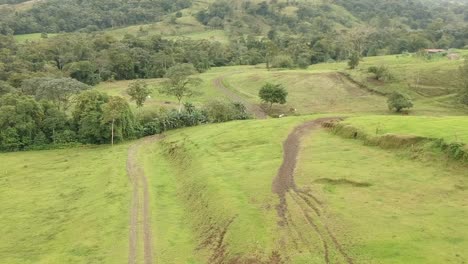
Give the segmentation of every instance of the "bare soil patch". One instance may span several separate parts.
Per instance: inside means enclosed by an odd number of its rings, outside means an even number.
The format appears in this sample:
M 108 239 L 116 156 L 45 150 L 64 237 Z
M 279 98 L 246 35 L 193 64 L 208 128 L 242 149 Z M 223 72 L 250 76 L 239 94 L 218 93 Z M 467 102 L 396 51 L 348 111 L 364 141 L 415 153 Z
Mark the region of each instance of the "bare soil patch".
M 333 250 L 342 256 L 348 264 L 352 264 L 353 260 L 345 251 L 343 246 L 333 234 L 327 224 L 321 218 L 322 202 L 315 196 L 311 190 L 298 188 L 294 180 L 294 175 L 297 163 L 297 159 L 300 149 L 300 141 L 303 136 L 320 128 L 323 124 L 342 119 L 338 117 L 322 118 L 307 122 L 295 128 L 289 135 L 283 144 L 284 153 L 283 154 L 283 162 L 273 182 L 272 191 L 278 195 L 280 202 L 276 208 L 280 220 L 279 225 L 287 228 L 292 231 L 295 227 L 292 223 L 292 215 L 288 209 L 287 196 L 291 197 L 291 200 L 300 208 L 301 212 L 311 228 L 317 235 L 322 243 L 323 258 L 325 263 L 331 263 L 330 256 L 330 251 Z M 301 230 L 294 230 L 300 234 Z M 311 252 L 315 249 L 311 248 Z
M 159 140 L 162 136 L 153 136 L 144 139 L 134 144 L 129 148 L 127 162 L 127 173 L 132 185 L 132 198 L 130 214 L 129 243 L 128 263 L 133 264 L 137 263 L 138 255 L 138 245 L 143 243 L 144 261 L 145 264 L 153 264 L 153 243 L 151 223 L 151 207 L 148 182 L 143 169 L 138 163 L 137 157 L 139 148 L 143 145 Z M 141 230 L 143 238 L 138 237 Z M 139 243 L 139 239 L 142 239 L 142 243 Z

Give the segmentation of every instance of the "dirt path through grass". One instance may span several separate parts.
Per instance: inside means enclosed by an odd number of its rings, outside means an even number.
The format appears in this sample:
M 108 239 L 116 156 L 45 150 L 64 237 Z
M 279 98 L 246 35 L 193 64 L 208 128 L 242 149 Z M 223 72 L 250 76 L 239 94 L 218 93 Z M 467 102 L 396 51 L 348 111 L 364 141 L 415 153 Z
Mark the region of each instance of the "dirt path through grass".
M 254 104 L 248 101 L 244 98 L 240 96 L 226 87 L 223 82 L 224 78 L 223 76 L 216 78 L 213 82 L 214 86 L 218 89 L 224 94 L 232 101 L 237 102 L 244 104 L 248 111 L 252 114 L 258 119 L 266 119 L 267 115 L 260 106 Z
M 283 154 L 283 162 L 273 182 L 272 189 L 279 197 L 280 201 L 276 208 L 280 220 L 279 225 L 290 230 L 295 228 L 293 215 L 301 215 L 309 225 L 312 231 L 316 233 L 322 244 L 324 263 L 331 263 L 331 251 L 335 251 L 334 255 L 339 254 L 348 264 L 352 264 L 353 260 L 345 251 L 343 246 L 333 234 L 331 230 L 326 223 L 321 218 L 323 204 L 313 193 L 311 190 L 299 189 L 294 180 L 294 175 L 300 148 L 300 141 L 303 136 L 320 128 L 323 123 L 334 120 L 338 120 L 341 118 L 333 117 L 331 118 L 322 118 L 307 122 L 295 128 L 289 135 L 283 144 L 284 153 Z M 293 214 L 288 207 L 288 200 L 295 204 L 291 207 L 302 211 Z M 303 244 L 309 243 L 304 238 Z M 302 230 L 294 230 L 299 233 Z
M 151 222 L 151 207 L 150 202 L 148 182 L 142 167 L 138 163 L 138 151 L 141 146 L 155 141 L 160 139 L 160 136 L 152 136 L 139 141 L 129 148 L 127 162 L 127 173 L 133 187 L 132 200 L 130 214 L 129 246 L 128 261 L 129 264 L 136 264 L 138 260 L 138 255 L 139 251 L 138 246 L 143 243 L 144 263 L 147 264 L 153 264 L 153 244 Z M 138 236 L 142 233 L 143 235 L 142 241 Z

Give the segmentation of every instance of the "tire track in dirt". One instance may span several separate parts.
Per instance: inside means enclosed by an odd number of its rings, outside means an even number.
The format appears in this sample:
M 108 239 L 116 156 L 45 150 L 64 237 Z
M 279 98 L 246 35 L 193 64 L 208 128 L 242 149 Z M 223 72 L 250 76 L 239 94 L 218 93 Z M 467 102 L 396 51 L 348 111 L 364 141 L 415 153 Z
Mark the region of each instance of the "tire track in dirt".
M 139 244 L 139 233 L 142 232 L 143 236 L 142 240 L 144 256 L 143 258 L 145 264 L 153 264 L 153 244 L 151 222 L 151 208 L 148 182 L 142 167 L 138 163 L 137 157 L 139 148 L 143 145 L 153 142 L 160 139 L 160 136 L 153 136 L 144 139 L 134 144 L 129 148 L 127 160 L 127 174 L 132 185 L 132 198 L 130 214 L 129 243 L 128 264 L 136 264 L 138 259 L 138 246 L 141 242 Z
M 303 190 L 298 188 L 294 180 L 294 175 L 297 164 L 297 159 L 300 149 L 300 141 L 303 136 L 320 128 L 323 123 L 343 119 L 338 117 L 332 117 L 330 118 L 321 118 L 307 122 L 297 127 L 289 134 L 287 139 L 283 142 L 283 162 L 272 185 L 272 191 L 278 195 L 280 202 L 276 207 L 278 215 L 282 221 L 278 222 L 280 226 L 288 226 L 292 220 L 288 220 L 288 216 L 292 215 L 289 211 L 287 201 L 287 195 L 290 195 L 291 199 L 300 209 L 307 222 L 320 239 L 323 245 L 324 256 L 323 256 L 325 263 L 330 263 L 330 247 L 332 247 L 341 254 L 348 264 L 353 264 L 353 260 L 344 250 L 342 245 L 333 234 L 327 224 L 320 220 L 322 204 L 319 199 L 314 196 L 310 190 Z M 332 245 L 327 242 L 330 241 Z
M 222 76 L 213 80 L 213 85 L 232 101 L 241 103 L 246 107 L 248 111 L 252 114 L 258 119 L 266 119 L 267 115 L 260 106 L 253 104 L 234 92 L 229 89 L 223 84 L 224 77 Z

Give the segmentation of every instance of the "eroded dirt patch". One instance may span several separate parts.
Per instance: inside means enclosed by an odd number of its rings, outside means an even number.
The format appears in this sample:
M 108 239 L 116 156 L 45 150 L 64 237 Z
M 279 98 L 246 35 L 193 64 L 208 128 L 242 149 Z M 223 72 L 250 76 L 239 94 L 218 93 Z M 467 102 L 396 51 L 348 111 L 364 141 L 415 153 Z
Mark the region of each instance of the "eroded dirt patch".
M 352 258 L 346 253 L 342 244 L 336 237 L 326 223 L 321 217 L 323 204 L 313 193 L 310 189 L 302 189 L 297 186 L 294 180 L 294 175 L 300 150 L 300 141 L 303 136 L 316 130 L 321 128 L 324 123 L 328 123 L 342 118 L 334 117 L 332 118 L 322 118 L 307 122 L 295 128 L 289 135 L 283 144 L 283 162 L 273 182 L 272 191 L 278 195 L 280 202 L 276 208 L 280 220 L 278 224 L 291 232 L 297 233 L 300 240 L 305 244 L 311 243 L 308 238 L 301 235 L 302 230 L 298 230 L 294 223 L 293 215 L 290 210 L 294 210 L 288 208 L 288 201 L 293 202 L 294 207 L 310 226 L 310 230 L 316 234 L 322 245 L 323 258 L 325 263 L 331 263 L 332 251 L 334 255 L 339 254 L 344 261 L 349 264 L 353 263 Z M 311 253 L 316 252 L 314 247 L 308 248 Z
M 365 182 L 358 182 L 346 179 L 334 179 L 326 178 L 322 178 L 314 181 L 314 182 L 319 183 L 323 183 L 333 185 L 346 185 L 354 187 L 368 187 L 372 186 L 372 184 Z

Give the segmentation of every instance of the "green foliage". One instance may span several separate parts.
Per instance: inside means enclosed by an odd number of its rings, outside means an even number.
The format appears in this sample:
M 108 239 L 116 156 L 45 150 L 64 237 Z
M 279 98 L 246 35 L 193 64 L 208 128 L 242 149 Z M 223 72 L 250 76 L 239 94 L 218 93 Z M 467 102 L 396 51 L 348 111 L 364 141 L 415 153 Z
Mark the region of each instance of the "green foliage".
M 376 80 L 385 81 L 390 81 L 395 78 L 394 77 L 391 73 L 388 67 L 384 65 L 379 65 L 381 66 L 372 66 L 368 68 L 368 72 L 371 73 L 373 73 Z
M 110 131 L 109 127 L 102 125 L 103 115 L 103 106 L 109 101 L 109 97 L 105 94 L 93 90 L 86 91 L 78 95 L 75 100 L 75 104 L 73 112 L 73 120 L 74 124 L 77 128 L 77 136 L 81 142 L 85 143 L 100 144 L 109 142 Z
M 354 52 L 349 56 L 348 61 L 348 65 L 350 69 L 353 69 L 357 68 L 360 62 L 361 58 L 359 54 L 360 53 Z
M 115 137 L 116 138 L 121 141 L 131 138 L 135 137 L 135 120 L 133 114 L 130 109 L 130 106 L 124 98 L 117 96 L 111 96 L 108 100 L 102 107 L 102 124 L 109 124 L 111 129 L 111 142 L 113 146 Z
M 62 32 L 71 32 L 79 30 L 86 31 L 94 31 L 101 29 L 127 25 L 144 24 L 151 22 L 160 21 L 164 15 L 192 6 L 192 0 L 160 0 L 156 1 L 148 0 L 140 1 L 136 4 L 131 1 L 125 0 L 113 0 L 91 1 L 84 2 L 76 0 L 50 0 L 34 4 L 32 8 L 15 14 L 15 12 L 5 12 L 1 20 L 2 24 L 16 34 L 22 34 L 40 32 L 47 32 L 51 33 Z M 45 17 L 49 19 L 42 19 Z
M 15 91 L 15 88 L 8 84 L 7 82 L 3 81 L 0 80 L 0 96 L 4 95 L 8 93 L 10 93 Z
M 67 110 L 70 104 L 71 97 L 81 92 L 90 88 L 89 86 L 78 81 L 74 79 L 68 78 L 62 78 L 58 79 L 50 78 L 35 78 L 31 79 L 28 79 L 22 82 L 21 90 L 24 94 L 35 96 L 36 100 L 48 100 L 54 102 L 59 109 Z
M 275 103 L 281 104 L 285 104 L 287 99 L 288 93 L 284 87 L 280 84 L 277 84 L 267 83 L 260 89 L 259 94 L 260 99 L 265 103 L 271 104 L 270 105 L 270 111 L 272 106 Z
M 395 110 L 396 112 L 400 112 L 404 109 L 409 109 L 413 107 L 413 104 L 411 100 L 406 96 L 398 92 L 393 92 L 388 98 L 387 102 L 389 110 Z
M 294 62 L 292 58 L 290 56 L 286 55 L 280 55 L 273 57 L 273 58 L 271 62 L 271 67 L 276 68 L 293 68 L 294 66 Z
M 98 84 L 101 80 L 101 78 L 97 67 L 92 62 L 88 61 L 78 61 L 80 62 L 76 62 L 69 64 L 67 69 L 66 70 L 70 73 L 70 77 L 71 77 L 79 81 L 92 86 Z
M 197 93 L 197 92 L 193 89 L 201 84 L 202 80 L 196 77 L 191 76 L 196 73 L 196 71 L 192 64 L 177 64 L 169 69 L 165 75 L 166 80 L 167 79 L 160 90 L 160 92 L 167 95 L 176 97 L 179 104 L 179 113 L 182 109 L 182 100 L 187 97 L 190 97 Z
M 209 121 L 213 123 L 217 123 L 226 122 L 234 120 L 245 120 L 250 118 L 244 105 L 240 103 L 236 103 L 226 102 L 218 100 L 213 100 L 204 105 L 204 111 L 205 111 Z
M 0 97 L 0 150 L 20 150 L 33 144 L 36 135 L 40 133 L 40 129 L 44 113 L 39 103 L 36 102 L 32 97 L 16 94 L 8 94 Z
M 137 106 L 138 107 L 142 107 L 144 104 L 146 100 L 151 93 L 151 90 L 146 82 L 141 80 L 137 80 L 129 85 L 128 89 L 126 90 L 127 94 L 131 97 L 131 100 L 135 101 Z

